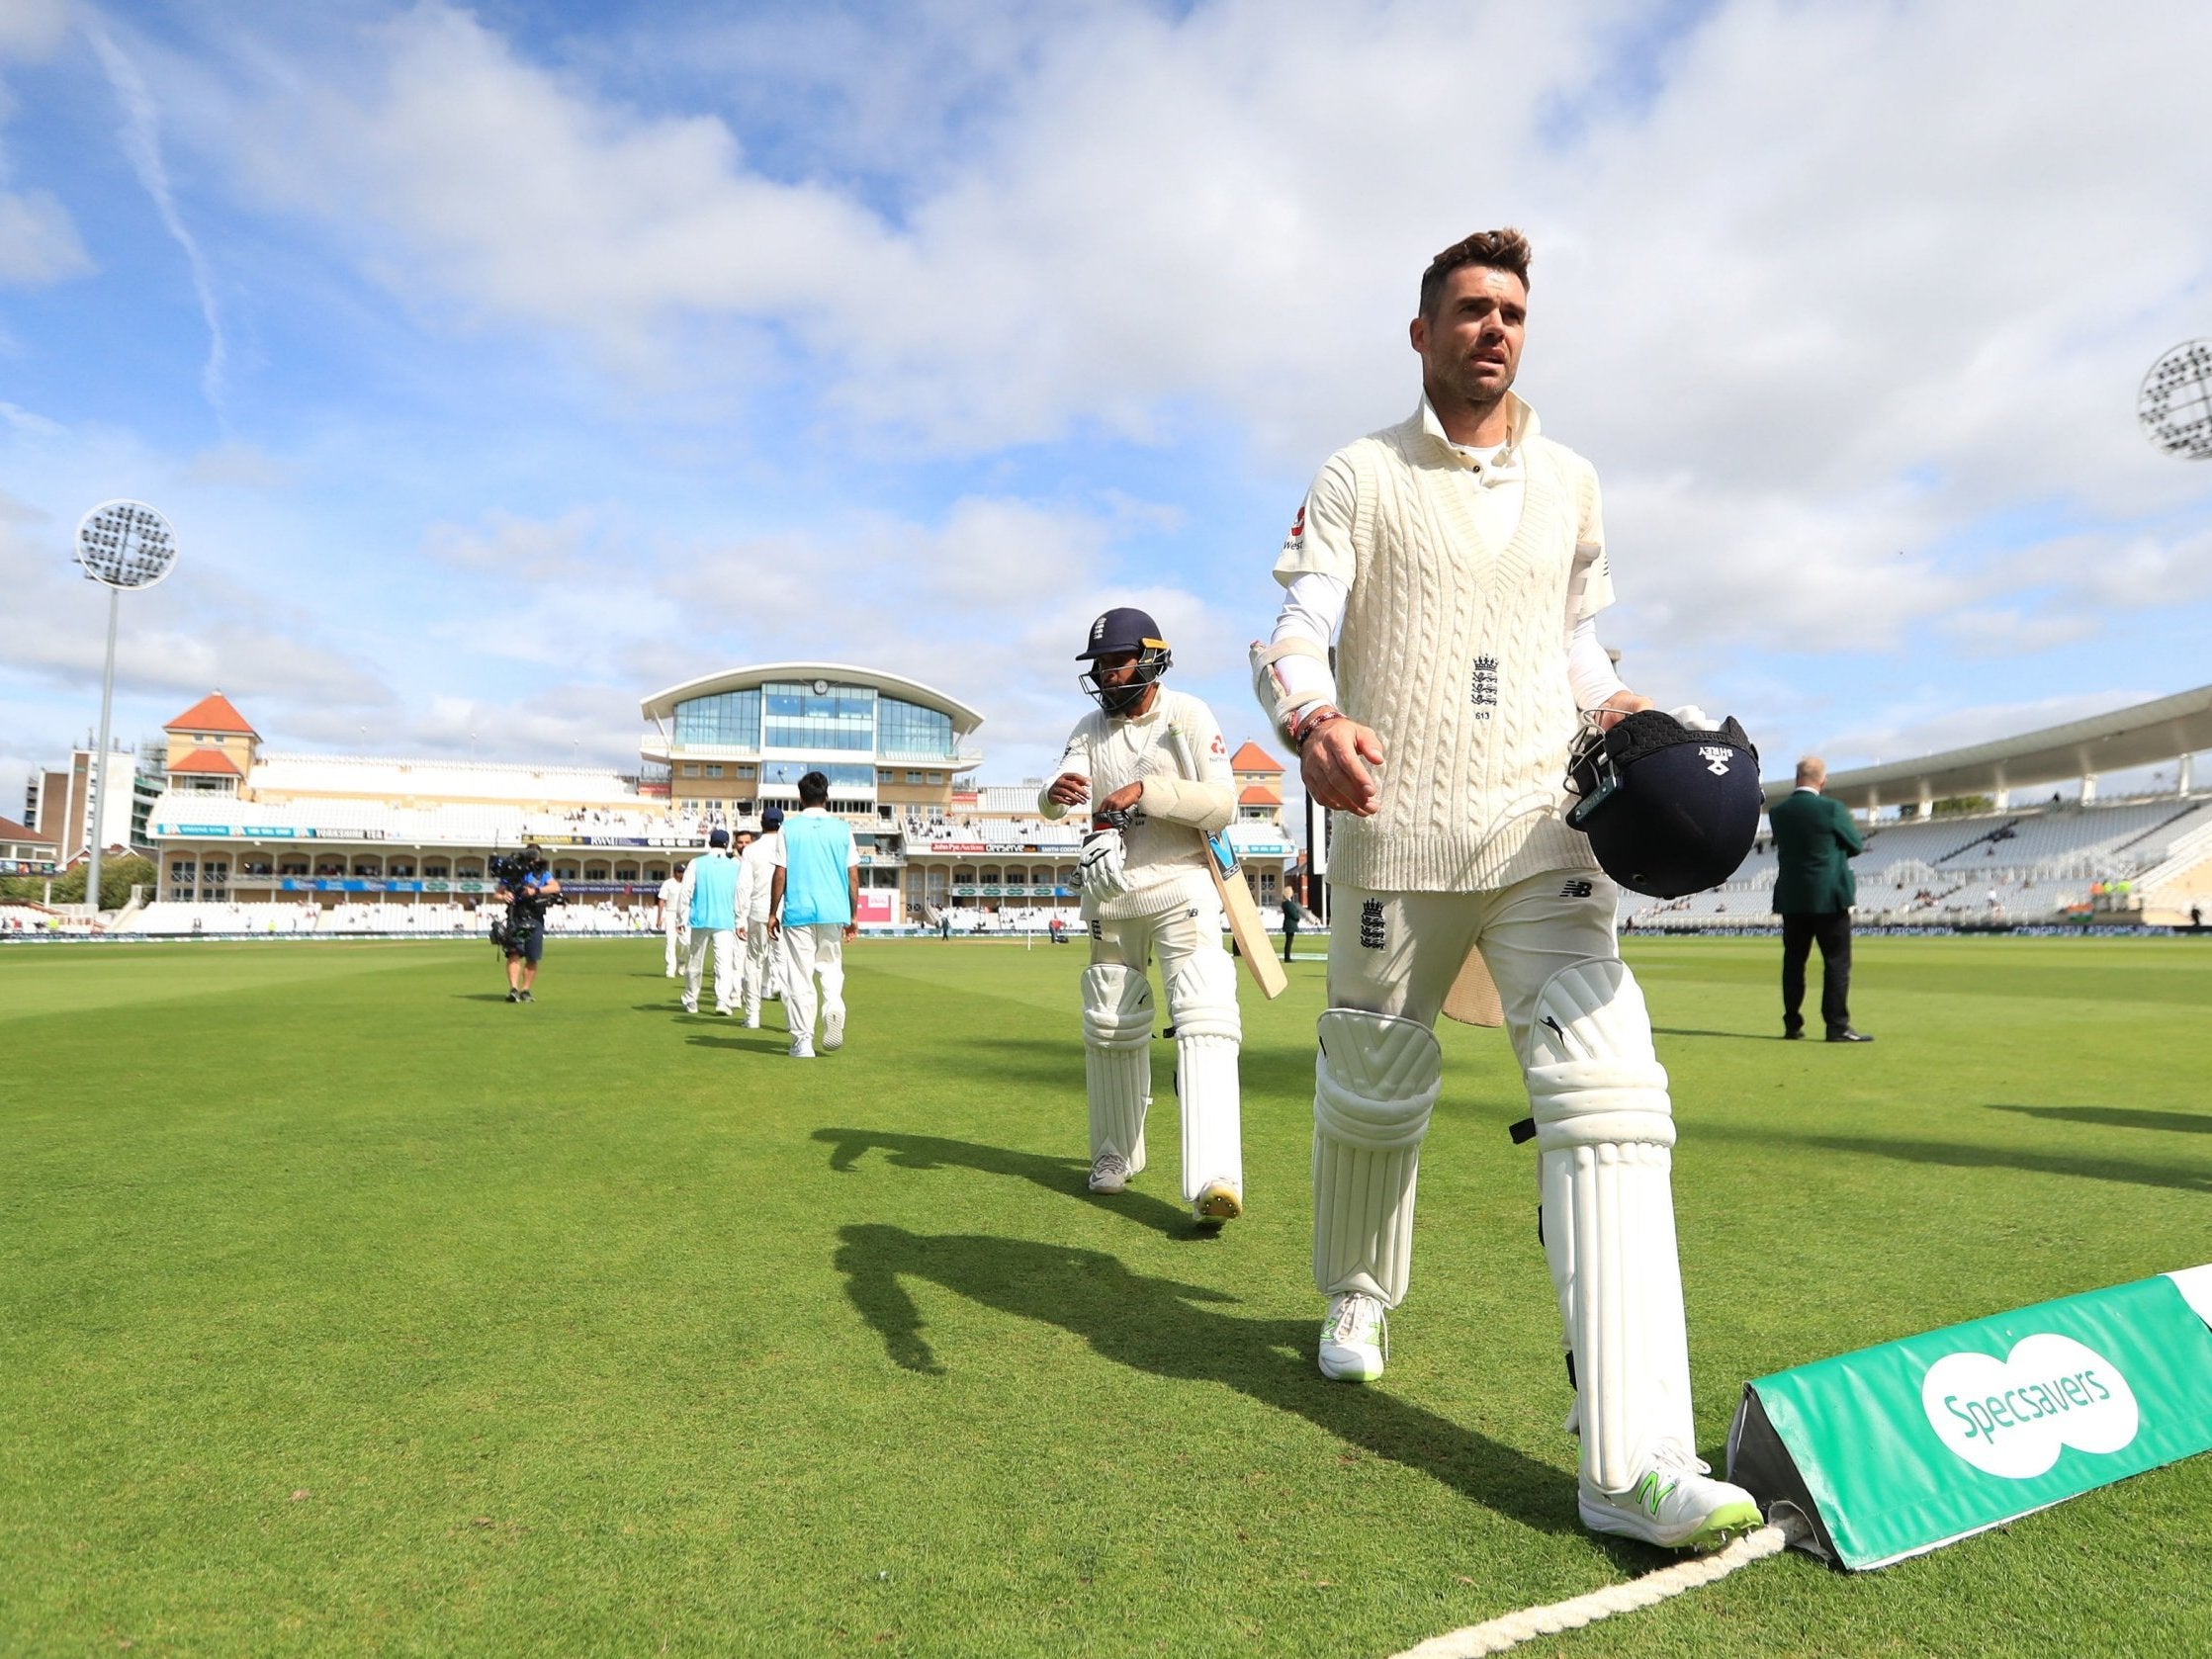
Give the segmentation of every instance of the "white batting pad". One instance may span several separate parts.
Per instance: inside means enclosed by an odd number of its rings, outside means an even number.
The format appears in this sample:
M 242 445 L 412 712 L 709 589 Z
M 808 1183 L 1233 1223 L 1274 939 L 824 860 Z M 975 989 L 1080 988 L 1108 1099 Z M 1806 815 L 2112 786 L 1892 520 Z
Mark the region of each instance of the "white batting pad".
M 1664 1071 L 1655 1060 L 1644 1002 L 1623 963 L 1591 960 L 1560 971 L 1540 992 L 1529 1041 L 1528 1085 L 1538 1133 L 1545 1246 L 1575 1369 L 1583 1479 L 1604 1493 L 1630 1490 L 1662 1439 L 1694 1445 L 1685 1323 L 1670 1181 L 1674 1129 Z
M 1093 964 L 1083 975 L 1082 988 L 1087 1089 L 1092 1159 L 1110 1151 L 1126 1159 L 1132 1174 L 1145 1168 L 1144 1122 L 1150 1101 L 1150 1047 L 1153 1013 L 1150 986 L 1144 974 L 1121 964 Z
M 1238 1058 L 1241 1036 L 1234 964 L 1223 950 L 1203 947 L 1178 967 L 1167 983 L 1167 998 L 1178 1040 L 1178 1097 L 1182 1136 L 1182 1184 L 1185 1201 L 1193 1201 L 1209 1180 L 1224 1179 L 1243 1191 Z
M 1334 1007 L 1320 1015 L 1316 1076 L 1314 1177 L 1314 1271 L 1317 1285 L 1326 1295 L 1358 1290 L 1395 1308 L 1406 1292 L 1419 1150 L 1442 1085 L 1441 1051 L 1431 1029 L 1413 1020 Z

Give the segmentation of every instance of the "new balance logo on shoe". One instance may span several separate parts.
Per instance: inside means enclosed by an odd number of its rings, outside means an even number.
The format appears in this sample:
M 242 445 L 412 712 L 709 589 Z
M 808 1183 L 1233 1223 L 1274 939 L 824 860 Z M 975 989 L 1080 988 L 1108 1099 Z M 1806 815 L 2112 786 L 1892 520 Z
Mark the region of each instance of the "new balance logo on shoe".
M 1636 1490 L 1637 1499 L 1652 1517 L 1656 1518 L 1660 1507 L 1668 1495 L 1673 1492 L 1677 1483 L 1672 1481 L 1661 1482 L 1656 1471 L 1646 1473 L 1639 1482 Z

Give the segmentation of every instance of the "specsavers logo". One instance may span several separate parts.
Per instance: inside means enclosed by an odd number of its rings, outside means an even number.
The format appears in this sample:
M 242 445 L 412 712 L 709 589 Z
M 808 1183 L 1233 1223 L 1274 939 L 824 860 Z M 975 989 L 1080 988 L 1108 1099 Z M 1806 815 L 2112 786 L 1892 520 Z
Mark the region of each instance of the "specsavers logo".
M 1922 1386 L 1923 1410 L 1940 1440 L 1965 1460 L 1989 1474 L 2017 1480 L 2042 1475 L 2056 1463 L 2063 1445 L 2097 1454 L 2118 1451 L 2134 1440 L 2140 1419 L 2136 1398 L 2120 1371 L 2096 1352 L 2070 1338 L 2045 1332 L 2022 1340 L 2005 1359 L 1979 1353 L 1950 1353 L 1930 1367 Z

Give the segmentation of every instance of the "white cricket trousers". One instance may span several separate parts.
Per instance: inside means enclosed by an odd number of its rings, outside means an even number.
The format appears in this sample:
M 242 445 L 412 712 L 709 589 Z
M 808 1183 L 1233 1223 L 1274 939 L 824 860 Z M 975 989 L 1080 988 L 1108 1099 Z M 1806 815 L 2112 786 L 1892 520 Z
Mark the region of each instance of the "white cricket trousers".
M 664 927 L 665 946 L 665 976 L 675 978 L 682 970 L 682 964 L 685 953 L 684 925 L 679 914 L 672 912 L 664 918 Z
M 747 920 L 744 942 L 745 958 L 743 970 L 743 1009 L 748 1021 L 757 1020 L 771 973 L 775 952 L 775 941 L 770 938 L 767 917 L 763 915 Z
M 708 930 L 694 928 L 689 930 L 689 946 L 687 954 L 685 1004 L 693 1008 L 697 1007 L 710 940 L 713 948 L 715 1004 L 717 1011 L 727 1013 L 738 1004 L 740 994 L 739 945 L 735 928 Z
M 819 976 L 819 1013 L 843 1016 L 842 926 L 836 924 L 784 925 L 780 930 L 781 952 L 784 969 L 784 1003 L 786 1022 L 793 1041 L 813 1045 L 818 1010 L 817 980 Z
M 1616 917 L 1619 888 L 1598 871 L 1544 872 L 1502 889 L 1469 893 L 1374 892 L 1331 882 L 1327 1004 L 1402 1017 L 1433 1027 L 1461 965 L 1476 945 L 1498 991 L 1514 1052 L 1525 1065 L 1537 997 L 1551 976 L 1576 962 L 1617 959 Z

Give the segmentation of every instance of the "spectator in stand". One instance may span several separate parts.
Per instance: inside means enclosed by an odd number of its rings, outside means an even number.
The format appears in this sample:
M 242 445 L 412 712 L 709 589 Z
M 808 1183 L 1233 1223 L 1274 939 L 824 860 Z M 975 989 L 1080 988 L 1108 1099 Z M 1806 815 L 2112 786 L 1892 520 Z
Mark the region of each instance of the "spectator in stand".
M 1812 945 L 1818 942 L 1823 964 L 1821 1010 L 1827 1041 L 1854 1043 L 1874 1040 L 1852 1028 L 1848 1008 L 1851 950 L 1851 909 L 1856 897 L 1855 877 L 1847 862 L 1864 850 L 1864 839 L 1846 808 L 1820 794 L 1827 776 L 1824 760 L 1809 755 L 1798 762 L 1794 792 L 1769 810 L 1779 866 L 1772 905 L 1783 920 L 1782 989 L 1786 1039 L 1802 1039 L 1806 968 Z

